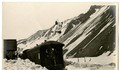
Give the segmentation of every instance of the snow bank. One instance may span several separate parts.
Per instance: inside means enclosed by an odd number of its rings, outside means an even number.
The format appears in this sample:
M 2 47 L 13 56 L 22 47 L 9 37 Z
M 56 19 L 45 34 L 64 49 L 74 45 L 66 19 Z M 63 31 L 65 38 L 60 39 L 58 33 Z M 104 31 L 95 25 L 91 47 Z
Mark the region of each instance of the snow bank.
M 87 63 L 94 64 L 99 64 L 104 65 L 102 64 L 106 65 L 104 64 L 116 63 L 117 58 L 115 57 L 117 57 L 116 52 L 115 50 L 109 57 L 108 55 L 110 52 L 103 53 L 103 54 L 97 57 L 92 57 L 78 58 L 70 58 L 65 60 L 70 61 L 77 63 L 79 62 L 80 63 L 85 63 L 89 64 Z
M 70 70 L 91 70 L 88 68 L 82 68 L 76 67 L 72 65 L 70 65 L 65 67 L 67 68 L 65 69 Z
M 116 70 L 117 66 L 116 62 L 117 64 L 116 57 L 116 51 L 115 51 L 109 56 L 108 57 L 109 52 L 107 52 L 103 54 L 100 56 L 96 57 L 92 57 L 78 58 L 71 58 L 65 60 L 70 63 L 69 64 L 69 65 L 66 66 L 66 69 L 69 70 Z
M 29 59 L 23 60 L 19 58 L 16 60 L 11 60 L 3 59 L 3 70 L 49 70 L 47 69 L 46 68 L 36 64 L 30 61 Z

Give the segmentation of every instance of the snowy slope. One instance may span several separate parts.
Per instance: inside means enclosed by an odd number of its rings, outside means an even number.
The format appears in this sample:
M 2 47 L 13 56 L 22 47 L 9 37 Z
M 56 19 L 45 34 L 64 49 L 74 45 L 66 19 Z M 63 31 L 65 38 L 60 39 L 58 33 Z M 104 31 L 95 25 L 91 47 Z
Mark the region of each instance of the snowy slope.
M 46 40 L 51 40 L 58 41 L 65 44 L 64 49 L 63 47 L 64 52 L 64 56 L 67 57 L 93 57 L 101 55 L 106 52 L 109 51 L 109 55 L 114 51 L 115 47 L 115 17 L 115 13 L 113 13 L 115 9 L 114 6 L 105 6 L 93 5 L 93 7 L 92 5 L 88 11 L 84 13 L 79 13 L 81 14 L 77 16 L 70 19 L 68 19 L 64 21 L 58 22 L 58 24 L 54 24 L 51 28 L 44 30 L 40 30 L 31 36 L 25 39 L 19 40 L 18 43 L 18 47 L 23 50 L 30 49 L 36 46 L 36 44 L 40 44 Z
M 23 50 L 30 49 L 36 46 L 37 43 L 38 45 L 42 43 L 46 40 L 48 41 L 51 40 L 57 41 L 64 33 L 65 31 L 68 27 L 68 23 L 69 23 L 71 19 L 67 19 L 69 20 L 66 20 L 62 22 L 58 22 L 57 26 L 55 23 L 51 28 L 44 30 L 40 30 L 34 34 L 29 37 L 25 39 L 19 40 L 18 43 L 18 48 L 22 49 Z
M 98 53 L 98 49 L 102 46 L 105 45 L 103 44 L 105 43 L 101 44 L 103 40 L 104 40 L 107 35 L 109 35 L 109 31 L 112 31 L 110 30 L 114 31 L 115 27 L 111 27 L 113 26 L 115 22 L 114 21 L 114 16 L 113 18 L 111 13 L 110 16 L 108 13 L 104 13 L 106 14 L 102 13 L 107 11 L 108 12 L 110 7 L 103 7 L 103 9 L 102 7 L 98 13 L 97 11 L 97 14 L 93 17 L 91 18 L 87 21 L 81 26 L 73 33 L 72 32 L 72 36 L 66 39 L 68 40 L 65 41 L 65 45 L 67 42 L 67 46 L 65 48 L 66 51 L 67 49 L 67 53 L 65 50 L 65 56 L 67 55 L 67 57 L 71 56 L 74 57 L 78 57 L 93 56 L 97 56 L 102 54 L 103 52 Z M 102 16 L 106 16 L 105 18 Z M 113 35 L 112 39 L 114 37 Z M 110 47 L 113 48 L 113 47 L 114 46 Z M 108 45 L 104 46 L 105 47 Z M 105 49 L 104 51 L 106 51 Z M 78 38 L 75 38 L 76 37 Z

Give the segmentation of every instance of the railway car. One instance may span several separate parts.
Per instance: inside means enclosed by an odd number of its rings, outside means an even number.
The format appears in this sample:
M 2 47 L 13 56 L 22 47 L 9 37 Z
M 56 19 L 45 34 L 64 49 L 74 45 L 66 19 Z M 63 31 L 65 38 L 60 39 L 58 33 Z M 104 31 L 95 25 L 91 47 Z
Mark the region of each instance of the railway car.
M 17 57 L 16 53 L 17 49 L 17 43 L 16 39 L 4 39 L 4 43 L 3 41 L 4 45 L 4 58 L 9 59 L 16 59 Z
M 65 45 L 56 41 L 48 41 L 46 42 L 45 42 L 40 45 L 35 45 L 37 46 L 31 49 L 25 50 L 23 53 L 21 58 L 25 59 L 29 59 L 37 64 L 39 64 L 43 66 L 44 67 L 48 68 L 50 70 L 63 70 L 64 68 L 63 53 L 63 49 L 61 48 Z

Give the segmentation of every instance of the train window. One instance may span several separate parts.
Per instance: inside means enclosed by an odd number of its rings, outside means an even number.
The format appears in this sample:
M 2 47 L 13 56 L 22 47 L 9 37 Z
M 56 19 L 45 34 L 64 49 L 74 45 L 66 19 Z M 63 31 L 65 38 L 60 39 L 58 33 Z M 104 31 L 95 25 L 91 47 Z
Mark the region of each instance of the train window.
M 38 53 L 38 59 L 40 59 L 40 53 Z

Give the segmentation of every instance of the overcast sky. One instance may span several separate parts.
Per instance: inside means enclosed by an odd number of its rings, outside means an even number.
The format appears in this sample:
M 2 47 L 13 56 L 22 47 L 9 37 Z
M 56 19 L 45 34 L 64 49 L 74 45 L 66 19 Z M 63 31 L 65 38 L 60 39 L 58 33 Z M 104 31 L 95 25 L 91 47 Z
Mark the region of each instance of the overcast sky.
M 23 39 L 28 37 L 33 34 L 37 31 L 39 30 L 46 29 L 50 28 L 53 24 L 54 25 L 55 20 L 63 21 L 65 20 L 79 15 L 79 14 L 87 12 L 90 7 L 90 4 L 88 3 L 84 4 L 86 3 L 33 3 L 35 2 L 31 3 L 27 3 L 23 2 L 24 3 L 3 3 L 3 38 L 10 39 Z

